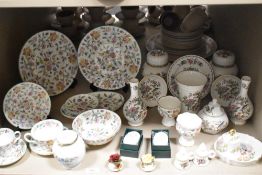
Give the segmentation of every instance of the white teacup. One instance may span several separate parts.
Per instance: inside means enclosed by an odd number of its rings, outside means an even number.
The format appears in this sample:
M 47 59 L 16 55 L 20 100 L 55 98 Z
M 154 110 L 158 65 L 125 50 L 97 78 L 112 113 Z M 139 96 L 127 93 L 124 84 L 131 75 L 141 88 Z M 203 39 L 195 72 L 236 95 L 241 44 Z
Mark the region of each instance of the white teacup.
M 215 151 L 211 150 L 210 151 L 204 143 L 201 143 L 195 153 L 194 160 L 193 159 L 194 164 L 198 165 L 199 166 L 205 166 L 209 163 L 210 159 L 214 158 L 216 155 Z
M 52 152 L 52 147 L 55 140 L 59 132 L 63 130 L 63 125 L 60 121 L 52 119 L 46 119 L 48 120 L 44 120 L 37 123 L 33 126 L 30 133 L 26 133 L 24 136 L 24 139 L 28 142 L 36 145 Z
M 175 80 L 178 86 L 179 97 L 182 103 L 182 112 L 190 112 L 197 113 L 199 109 L 200 105 L 200 99 L 202 91 L 204 87 L 207 82 L 207 77 L 203 74 L 199 72 L 195 71 L 181 71 L 175 78 Z
M 21 135 L 22 134 L 18 131 L 14 131 L 8 128 L 1 128 L 0 131 L 0 150 L 1 154 L 2 152 L 7 150 L 20 139 Z

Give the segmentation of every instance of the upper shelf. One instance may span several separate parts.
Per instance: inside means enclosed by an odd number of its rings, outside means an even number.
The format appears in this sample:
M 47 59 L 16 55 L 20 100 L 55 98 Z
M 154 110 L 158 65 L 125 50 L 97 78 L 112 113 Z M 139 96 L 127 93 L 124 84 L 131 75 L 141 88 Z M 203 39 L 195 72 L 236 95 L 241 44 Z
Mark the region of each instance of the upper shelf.
M 122 6 L 143 5 L 196 5 L 198 4 L 207 5 L 232 4 L 262 4 L 262 0 L 160 0 L 107 0 L 0 0 L 0 7 L 54 7 L 61 6 L 66 7 L 87 6 Z

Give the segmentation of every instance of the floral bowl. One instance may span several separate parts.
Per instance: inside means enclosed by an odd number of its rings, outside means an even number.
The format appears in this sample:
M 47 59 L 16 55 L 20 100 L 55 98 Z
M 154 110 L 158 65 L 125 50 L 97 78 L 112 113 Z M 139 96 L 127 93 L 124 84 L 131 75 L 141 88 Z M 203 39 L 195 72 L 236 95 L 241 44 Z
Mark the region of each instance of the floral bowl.
M 115 113 L 109 110 L 103 109 L 92 109 L 94 110 L 89 110 L 78 115 L 73 121 L 72 126 L 73 130 L 74 130 L 82 137 L 86 144 L 91 145 L 102 145 L 107 143 L 111 141 L 118 132 L 120 130 L 121 124 L 121 120 L 119 116 Z

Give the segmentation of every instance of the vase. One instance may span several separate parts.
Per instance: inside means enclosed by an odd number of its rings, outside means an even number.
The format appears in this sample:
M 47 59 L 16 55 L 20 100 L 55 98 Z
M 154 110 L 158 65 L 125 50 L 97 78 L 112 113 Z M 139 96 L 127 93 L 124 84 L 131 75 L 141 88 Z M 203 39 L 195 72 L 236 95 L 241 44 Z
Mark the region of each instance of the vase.
M 248 89 L 251 82 L 251 78 L 248 76 L 243 76 L 241 79 L 241 85 L 240 92 L 233 101 L 229 104 L 228 111 L 230 118 L 231 121 L 236 125 L 244 125 L 248 119 L 252 116 L 254 108 L 252 103 L 249 97 L 248 96 Z
M 143 120 L 144 120 L 147 114 L 147 109 L 146 105 L 142 102 L 142 100 L 139 95 L 139 83 L 138 79 L 134 78 L 132 78 L 129 83 L 130 84 L 131 94 L 130 98 L 127 100 L 123 107 L 123 113 L 125 117 L 128 121 L 128 124 L 132 126 L 139 126 L 143 124 Z

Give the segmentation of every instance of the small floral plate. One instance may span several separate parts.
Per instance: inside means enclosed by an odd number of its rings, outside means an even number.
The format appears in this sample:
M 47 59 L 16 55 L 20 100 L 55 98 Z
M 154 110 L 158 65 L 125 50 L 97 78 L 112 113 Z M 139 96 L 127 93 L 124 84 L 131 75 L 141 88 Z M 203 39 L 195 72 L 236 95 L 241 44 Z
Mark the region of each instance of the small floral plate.
M 46 119 L 49 114 L 51 107 L 51 101 L 49 96 L 45 89 L 39 85 L 34 83 L 27 82 L 23 82 L 23 83 L 18 84 L 11 88 L 7 93 L 4 99 L 3 106 L 3 110 L 6 118 L 12 125 L 21 129 L 31 129 L 35 123 L 36 123 L 42 120 Z
M 20 53 L 19 60 L 19 67 L 20 75 L 23 81 L 27 81 L 36 83 L 44 87 L 47 91 L 50 96 L 58 95 L 68 89 L 76 76 L 78 70 L 77 55 L 76 49 L 74 45 L 69 38 L 65 35 L 59 32 L 50 30 L 46 30 L 35 34 L 25 43 Z
M 115 111 L 119 109 L 123 104 L 125 100 L 123 96 L 120 94 L 116 92 L 106 91 L 101 91 L 97 92 L 89 93 L 91 95 L 95 96 L 98 100 L 98 106 L 95 108 L 102 109 L 107 109 L 113 111 Z
M 8 150 L 1 150 L 0 159 L 0 166 L 6 166 L 14 163 L 21 159 L 25 154 L 27 149 L 27 147 L 25 143 L 22 139 L 19 139 L 16 143 L 11 146 L 11 149 L 9 146 Z
M 212 83 L 214 79 L 214 71 L 211 65 L 203 58 L 199 56 L 195 55 L 186 55 L 179 58 L 175 61 L 173 63 L 170 67 L 167 76 L 167 81 L 168 87 L 172 95 L 178 97 L 178 89 L 175 80 L 176 75 L 181 72 L 184 71 L 197 71 L 207 76 L 207 82 L 203 89 L 201 96 L 201 98 L 203 98 L 209 94 Z
M 78 61 L 81 73 L 90 83 L 93 83 L 93 85 L 102 89 L 111 90 L 119 89 L 125 86 L 125 85 L 131 78 L 136 77 L 140 67 L 141 63 L 141 54 L 140 49 L 138 44 L 131 34 L 124 30 L 118 27 L 112 26 L 101 26 L 90 31 L 82 40 L 79 46 L 78 51 Z
M 238 77 L 231 75 L 223 75 L 219 77 L 212 83 L 211 90 L 211 95 L 213 99 L 215 98 L 221 106 L 225 107 L 229 107 L 228 106 L 233 99 L 239 94 L 240 90 L 241 81 Z
M 140 82 L 140 87 L 139 85 L 140 91 L 140 95 L 143 101 L 148 107 L 152 107 L 157 106 L 159 98 L 166 95 L 167 93 L 167 85 L 165 80 L 161 77 L 157 75 L 147 75 L 149 76 L 145 76 Z
M 52 151 L 50 150 L 51 149 L 45 146 L 42 146 L 37 144 L 31 143 L 29 143 L 30 150 L 39 155 L 44 156 L 48 156 L 53 155 Z
M 68 118 L 73 119 L 83 112 L 84 112 L 91 109 L 97 108 L 97 107 L 99 103 L 98 98 L 95 97 L 95 96 L 88 94 L 81 94 L 73 96 L 66 100 L 66 102 L 61 106 L 60 111 L 62 115 Z

